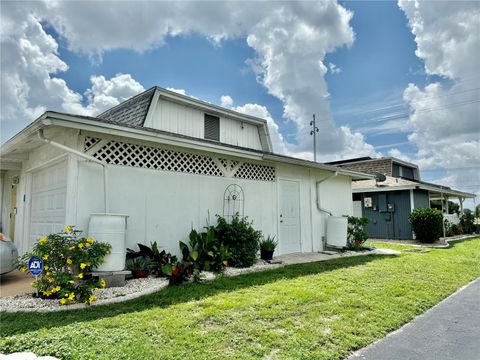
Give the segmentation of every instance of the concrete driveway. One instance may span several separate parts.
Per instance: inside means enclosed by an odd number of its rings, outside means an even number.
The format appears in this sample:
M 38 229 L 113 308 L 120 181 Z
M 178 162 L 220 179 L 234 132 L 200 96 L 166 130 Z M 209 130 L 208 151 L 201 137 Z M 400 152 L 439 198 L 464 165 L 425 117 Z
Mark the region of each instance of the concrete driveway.
M 462 360 L 480 360 L 480 278 L 479 278 L 443 301 L 410 323 L 377 342 L 359 351 L 347 360 L 451 360 L 455 359 Z
M 18 270 L 15 270 L 6 274 L 0 275 L 0 297 L 4 297 L 24 294 L 28 293 L 32 293 L 35 291 L 30 284 L 36 279 L 32 276 L 22 272 Z

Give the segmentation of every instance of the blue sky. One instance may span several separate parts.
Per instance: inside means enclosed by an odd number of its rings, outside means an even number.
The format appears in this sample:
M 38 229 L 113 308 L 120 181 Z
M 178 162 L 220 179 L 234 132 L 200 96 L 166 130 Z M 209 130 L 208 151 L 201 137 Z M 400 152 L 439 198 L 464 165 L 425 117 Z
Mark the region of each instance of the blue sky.
M 56 74 L 67 81 L 71 89 L 82 94 L 90 85 L 90 76 L 101 74 L 108 78 L 120 73 L 129 73 L 146 88 L 156 85 L 186 90 L 188 94 L 217 104 L 221 95 L 229 94 L 237 104 L 254 103 L 265 105 L 279 125 L 282 133 L 292 143 L 296 143 L 294 124 L 283 119 L 283 106 L 280 100 L 268 94 L 264 86 L 256 81 L 256 76 L 246 61 L 255 57 L 255 51 L 248 46 L 244 38 L 230 40 L 218 45 L 198 34 L 175 37 L 167 37 L 165 45 L 143 52 L 127 49 L 119 49 L 103 53 L 101 61 L 86 54 L 69 51 L 67 42 L 47 23 L 43 23 L 45 31 L 56 39 L 59 44 L 59 55 L 69 66 L 68 71 Z M 355 42 L 351 47 L 344 46 L 327 55 L 324 62 L 333 63 L 342 70 L 338 73 L 326 75 L 332 112 L 337 125 L 347 125 L 354 129 L 360 129 L 372 123 L 372 119 L 392 111 L 369 111 L 385 106 L 402 102 L 403 91 L 409 83 L 426 84 L 427 77 L 423 69 L 423 61 L 415 55 L 416 44 L 405 15 L 395 2 L 368 2 L 348 1 L 339 3 L 355 13 L 350 23 L 356 34 Z M 406 133 L 397 132 L 389 134 L 364 134 L 367 141 L 383 152 L 393 147 L 398 148 L 407 154 L 416 152 L 408 142 Z M 406 105 L 392 109 L 405 113 L 409 113 Z
M 183 90 L 189 95 L 220 105 L 220 96 L 228 95 L 234 100 L 231 108 L 267 118 L 277 151 L 293 156 L 312 158 L 312 143 L 308 126 L 312 112 L 316 113 L 320 130 L 317 153 L 322 161 L 361 156 L 394 156 L 420 164 L 424 180 L 435 181 L 469 191 L 480 191 L 480 121 L 478 61 L 480 57 L 480 2 L 354 1 L 330 1 L 317 2 L 201 2 L 118 2 L 114 8 L 107 2 L 2 2 L 2 142 L 11 136 L 47 109 L 94 115 L 138 92 L 155 85 Z

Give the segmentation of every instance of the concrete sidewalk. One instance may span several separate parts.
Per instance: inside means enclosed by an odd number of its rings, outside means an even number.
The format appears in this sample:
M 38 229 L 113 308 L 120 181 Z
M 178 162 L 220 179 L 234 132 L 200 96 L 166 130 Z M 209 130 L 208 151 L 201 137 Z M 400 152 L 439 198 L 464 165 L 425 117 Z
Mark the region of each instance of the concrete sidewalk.
M 36 279 L 32 276 L 22 272 L 18 270 L 15 270 L 6 274 L 0 275 L 0 298 L 4 297 L 24 294 L 28 293 L 32 293 L 35 291 L 30 284 Z
M 479 278 L 411 322 L 377 342 L 357 352 L 352 356 L 348 360 L 438 360 L 480 360 L 480 278 Z

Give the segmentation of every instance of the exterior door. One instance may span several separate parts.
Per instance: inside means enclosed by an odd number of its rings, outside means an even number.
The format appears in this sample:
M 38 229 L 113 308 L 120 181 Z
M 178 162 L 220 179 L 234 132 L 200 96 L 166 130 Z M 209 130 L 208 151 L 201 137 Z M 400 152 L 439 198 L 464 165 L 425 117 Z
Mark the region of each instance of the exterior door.
M 281 254 L 285 254 L 299 252 L 301 251 L 300 224 L 299 183 L 297 181 L 283 180 L 279 180 L 279 250 Z
M 66 162 L 62 162 L 41 170 L 32 174 L 31 201 L 29 236 L 28 251 L 38 238 L 52 233 L 61 231 L 65 225 L 66 200 L 67 178 L 67 169 Z
M 18 181 L 15 181 L 11 188 L 11 195 L 9 215 L 9 237 L 13 242 L 14 240 L 15 228 L 15 223 L 17 212 L 17 187 Z

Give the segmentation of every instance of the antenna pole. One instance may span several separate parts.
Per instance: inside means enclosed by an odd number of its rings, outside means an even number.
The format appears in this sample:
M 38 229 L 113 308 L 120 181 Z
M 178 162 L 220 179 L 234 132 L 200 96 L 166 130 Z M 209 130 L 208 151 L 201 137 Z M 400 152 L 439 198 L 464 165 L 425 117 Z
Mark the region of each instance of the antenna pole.
M 310 131 L 310 135 L 313 135 L 313 148 L 314 162 L 316 162 L 316 133 L 320 131 L 319 130 L 317 126 L 316 128 L 316 123 L 315 114 L 313 114 L 313 119 L 310 123 L 310 126 L 312 126 L 312 130 Z

